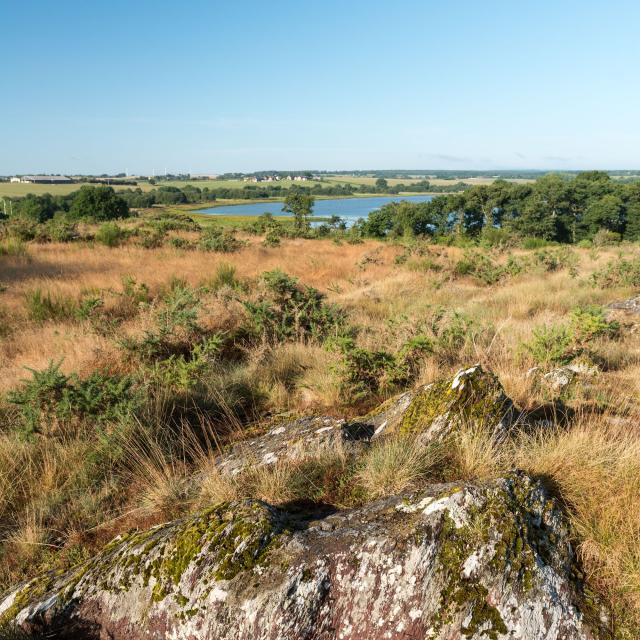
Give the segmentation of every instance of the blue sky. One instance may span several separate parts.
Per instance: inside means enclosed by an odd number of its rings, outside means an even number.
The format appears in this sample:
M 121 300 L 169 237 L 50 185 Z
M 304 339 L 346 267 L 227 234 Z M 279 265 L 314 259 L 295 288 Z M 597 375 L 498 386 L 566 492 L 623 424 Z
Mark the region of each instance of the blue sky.
M 189 172 L 194 173 L 299 168 L 640 168 L 640 26 L 640 3 L 636 1 L 427 1 L 221 2 L 75 2 L 12 2 L 0 0 L 0 48 L 4 79 L 0 115 L 0 174 L 27 172 Z

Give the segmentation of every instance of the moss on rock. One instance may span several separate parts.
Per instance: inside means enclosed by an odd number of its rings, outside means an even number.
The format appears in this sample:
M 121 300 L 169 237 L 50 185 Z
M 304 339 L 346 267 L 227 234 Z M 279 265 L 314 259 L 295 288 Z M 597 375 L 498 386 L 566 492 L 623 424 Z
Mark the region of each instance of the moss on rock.
M 435 436 L 443 436 L 457 423 L 468 421 L 475 421 L 493 428 L 506 427 L 513 418 L 513 404 L 506 395 L 496 376 L 484 370 L 479 364 L 458 372 L 453 379 L 444 379 L 427 386 L 413 398 L 400 423 L 399 432 L 405 434 L 419 434 L 432 431 Z

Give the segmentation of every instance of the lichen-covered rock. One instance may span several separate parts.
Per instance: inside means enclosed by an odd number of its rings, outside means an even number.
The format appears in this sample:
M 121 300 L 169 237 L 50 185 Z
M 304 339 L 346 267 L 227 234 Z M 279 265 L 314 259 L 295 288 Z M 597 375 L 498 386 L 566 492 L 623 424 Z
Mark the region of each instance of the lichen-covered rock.
M 534 367 L 527 372 L 527 377 L 533 378 L 540 387 L 558 395 L 564 393 L 575 386 L 576 382 L 580 379 L 591 378 L 597 375 L 600 371 L 599 367 L 587 357 L 580 357 L 575 359 L 563 366 L 558 367 L 546 372 L 539 367 Z
M 300 459 L 323 450 L 334 450 L 338 447 L 355 448 L 360 443 L 369 441 L 374 432 L 372 425 L 357 422 L 347 423 L 346 420 L 326 417 L 306 417 L 277 424 L 265 433 L 256 437 L 234 443 L 218 458 L 218 467 L 223 473 L 238 474 L 248 466 L 273 464 L 283 459 Z
M 634 297 L 626 300 L 613 302 L 608 305 L 608 308 L 615 311 L 621 311 L 626 312 L 632 314 L 640 314 L 640 296 L 638 297 Z
M 62 576 L 43 576 L 14 590 L 0 601 L 0 618 L 28 630 L 58 633 L 57 637 L 94 639 L 289 640 L 467 639 L 574 640 L 595 638 L 601 622 L 595 605 L 583 592 L 564 519 L 540 485 L 516 472 L 506 478 L 480 486 L 437 485 L 421 492 L 381 500 L 360 509 L 337 513 L 322 519 L 300 519 L 256 501 L 219 505 L 198 516 L 114 540 L 92 560 Z
M 479 364 L 457 372 L 453 379 L 445 379 L 426 386 L 413 396 L 397 425 L 397 430 L 402 433 L 418 435 L 421 441 L 425 442 L 446 436 L 459 424 L 469 421 L 481 423 L 486 428 L 492 430 L 497 440 L 506 437 L 519 415 L 513 403 L 506 395 L 502 386 L 496 376 L 486 371 Z
M 454 376 L 395 396 L 368 414 L 348 421 L 331 417 L 305 417 L 276 424 L 264 434 L 234 443 L 218 458 L 218 467 L 223 473 L 237 474 L 249 466 L 273 464 L 282 459 L 301 459 L 322 450 L 333 451 L 340 447 L 352 454 L 382 435 L 398 432 L 417 434 L 423 443 L 447 435 L 456 425 L 465 420 L 478 420 L 494 429 L 498 438 L 504 437 L 520 415 L 494 375 L 476 365 L 460 371 Z

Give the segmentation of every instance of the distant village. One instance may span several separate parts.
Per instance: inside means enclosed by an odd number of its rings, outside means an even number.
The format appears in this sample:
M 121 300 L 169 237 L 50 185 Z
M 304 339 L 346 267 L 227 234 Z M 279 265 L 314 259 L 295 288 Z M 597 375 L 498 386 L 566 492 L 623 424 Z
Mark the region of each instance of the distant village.
M 243 176 L 243 181 L 256 183 L 263 182 L 275 182 L 287 180 L 290 181 L 320 181 L 322 176 L 317 176 L 310 174 L 290 174 L 286 175 L 276 174 L 264 175 L 260 174 L 260 175 Z

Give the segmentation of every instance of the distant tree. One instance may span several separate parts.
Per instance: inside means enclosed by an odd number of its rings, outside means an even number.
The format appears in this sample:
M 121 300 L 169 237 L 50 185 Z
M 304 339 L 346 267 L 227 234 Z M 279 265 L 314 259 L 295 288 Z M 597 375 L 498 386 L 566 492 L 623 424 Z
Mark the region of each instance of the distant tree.
M 110 187 L 104 186 L 84 186 L 74 194 L 69 213 L 71 217 L 77 219 L 84 218 L 99 221 L 105 221 L 128 217 L 130 213 L 127 203 L 124 199 L 117 195 L 115 191 Z
M 13 207 L 14 214 L 41 223 L 53 218 L 58 207 L 56 202 L 50 194 L 46 194 L 39 196 L 32 194 L 27 194 L 25 197 L 18 200 Z
M 376 180 L 375 184 L 375 188 L 376 192 L 384 193 L 388 192 L 389 186 L 387 180 L 381 177 Z
M 294 216 L 294 224 L 296 232 L 299 234 L 306 232 L 310 227 L 309 217 L 313 215 L 314 198 L 313 196 L 298 189 L 292 188 L 287 191 L 282 211 L 290 213 Z
M 601 229 L 605 229 L 612 232 L 618 233 L 622 233 L 624 225 L 624 205 L 621 199 L 617 195 L 609 194 L 590 202 L 585 211 L 583 223 L 587 236 L 592 237 Z

